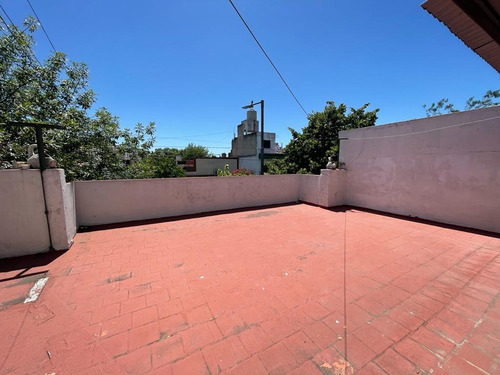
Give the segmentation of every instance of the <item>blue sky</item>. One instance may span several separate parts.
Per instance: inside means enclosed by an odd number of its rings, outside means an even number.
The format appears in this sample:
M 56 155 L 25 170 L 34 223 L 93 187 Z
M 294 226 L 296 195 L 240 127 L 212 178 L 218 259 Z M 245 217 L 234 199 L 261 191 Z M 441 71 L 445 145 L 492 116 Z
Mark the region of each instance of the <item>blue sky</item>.
M 289 127 L 299 130 L 308 124 L 306 117 L 257 46 L 227 0 L 104 1 L 30 0 L 57 49 L 67 54 L 69 60 L 86 62 L 90 70 L 90 86 L 98 95 L 98 106 L 106 107 L 119 118 L 122 127 L 133 127 L 135 123 L 155 121 L 157 125 L 157 146 L 182 147 L 191 142 L 205 146 L 217 154 L 229 151 L 233 133 L 245 114 L 241 107 L 252 101 L 265 100 L 265 130 L 277 132 L 277 142 L 286 144 L 290 138 Z M 446 97 L 460 109 L 469 96 L 481 97 L 488 89 L 500 89 L 500 75 L 468 48 L 444 26 L 420 7 L 421 0 L 395 0 L 382 2 L 370 0 L 233 0 L 236 5 L 307 111 L 321 111 L 328 99 L 354 108 L 369 102 L 371 109 L 380 108 L 378 124 L 400 121 L 426 116 L 422 106 Z M 2 5 L 14 22 L 19 24 L 31 11 L 26 0 L 0 0 Z M 50 53 L 50 46 L 41 30 L 36 35 L 38 57 L 42 59 Z

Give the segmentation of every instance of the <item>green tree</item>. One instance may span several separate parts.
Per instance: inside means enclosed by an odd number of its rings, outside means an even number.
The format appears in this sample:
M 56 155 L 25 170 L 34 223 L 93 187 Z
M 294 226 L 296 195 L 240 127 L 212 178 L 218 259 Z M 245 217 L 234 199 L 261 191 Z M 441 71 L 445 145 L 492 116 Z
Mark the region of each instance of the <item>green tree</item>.
M 157 148 L 156 151 L 161 151 L 161 153 L 174 159 L 179 155 L 181 154 L 181 151 L 179 149 L 175 148 Z
M 185 173 L 184 169 L 176 164 L 174 155 L 163 149 L 156 149 L 156 150 L 143 157 L 139 160 L 131 164 L 129 170 L 130 178 L 156 178 L 179 177 L 184 177 Z
M 81 120 L 95 101 L 95 94 L 87 88 L 88 80 L 88 69 L 84 63 L 68 63 L 64 54 L 55 51 L 43 64 L 39 64 L 33 51 L 34 42 L 33 34 L 36 30 L 37 24 L 33 18 L 29 18 L 24 22 L 25 30 L 21 31 L 14 25 L 8 26 L 4 23 L 0 29 L 0 124 L 10 121 L 23 121 L 56 123 L 67 125 L 76 119 Z M 34 130 L 25 128 L 10 128 L 0 126 L 0 167 L 8 165 L 8 161 L 14 159 L 25 158 L 27 146 L 34 141 Z M 56 136 L 47 130 L 48 144 Z
M 153 146 L 155 139 L 155 131 L 156 125 L 154 122 L 150 122 L 146 127 L 141 123 L 136 124 L 133 132 L 126 128 L 120 134 L 121 143 L 119 147 L 120 153 L 127 156 L 131 161 L 138 160 L 148 155 L 150 150 Z
M 378 109 L 371 111 L 366 111 L 369 103 L 357 109 L 351 107 L 348 114 L 346 104 L 335 105 L 334 101 L 329 101 L 322 112 L 314 112 L 308 116 L 308 125 L 302 129 L 302 133 L 289 128 L 292 135 L 291 141 L 285 148 L 285 157 L 282 162 L 272 166 L 280 171 L 284 169 L 283 166 L 285 163 L 286 173 L 311 173 L 318 174 L 322 168 L 325 168 L 329 155 L 336 161 L 338 158 L 338 150 L 339 144 L 338 135 L 339 131 L 370 126 L 374 126 L 377 118 Z
M 192 160 L 196 158 L 204 158 L 211 157 L 212 155 L 207 148 L 200 145 L 196 145 L 193 143 L 189 143 L 184 149 L 180 151 L 180 154 L 185 162 L 187 160 Z
M 25 31 L 21 31 L 14 24 L 0 29 L 0 122 L 13 121 L 61 122 L 68 110 L 88 110 L 95 101 L 95 95 L 92 90 L 87 89 L 88 81 L 88 69 L 84 63 L 67 62 L 65 54 L 55 51 L 43 64 L 39 64 L 33 50 L 34 43 L 33 34 L 36 30 L 37 24 L 33 18 L 28 18 L 24 23 Z
M 499 98 L 500 98 L 500 90 L 488 90 L 481 99 L 475 99 L 474 96 L 469 98 L 466 102 L 464 108 L 465 111 L 493 106 L 500 105 L 500 102 L 493 100 Z M 444 113 L 451 113 L 458 112 L 461 111 L 455 108 L 454 104 L 450 103 L 447 98 L 443 98 L 436 103 L 432 103 L 428 106 L 424 104 L 423 107 L 425 109 L 427 117 L 429 117 L 443 114 Z
M 120 134 L 118 119 L 112 115 L 104 107 L 96 111 L 94 119 L 89 117 L 81 111 L 70 111 L 64 122 L 65 129 L 58 131 L 46 131 L 47 147 L 47 152 L 56 158 L 59 167 L 65 169 L 67 180 L 107 179 L 118 178 L 124 173 L 125 167 L 117 147 Z
M 82 63 L 68 62 L 65 55 L 60 52 L 54 52 L 43 63 L 39 63 L 33 51 L 34 41 L 33 35 L 38 25 L 33 18 L 29 18 L 24 22 L 25 29 L 21 30 L 14 25 L 5 24 L 0 29 L 0 124 L 13 121 L 57 123 L 64 126 L 64 130 L 44 130 L 46 151 L 58 161 L 58 165 L 66 170 L 67 180 L 96 179 L 105 179 L 130 177 L 137 168 L 131 169 L 124 164 L 123 157 L 127 155 L 134 160 L 138 160 L 149 155 L 149 151 L 154 143 L 155 123 L 144 126 L 138 123 L 133 131 L 127 129 L 121 130 L 118 119 L 104 108 L 98 109 L 92 118 L 87 112 L 95 102 L 95 93 L 88 88 L 88 67 Z M 10 160 L 26 160 L 28 145 L 35 142 L 34 129 L 13 127 L 0 125 L 0 167 L 8 169 Z
M 274 159 L 270 160 L 265 163 L 265 167 L 267 168 L 267 173 L 272 175 L 281 174 L 286 174 L 288 170 L 286 161 L 283 159 Z
M 133 169 L 125 164 L 126 156 L 132 163 L 148 155 L 154 141 L 155 124 L 151 123 L 145 127 L 139 123 L 135 126 L 134 132 L 128 129 L 121 130 L 119 126 L 119 120 L 103 107 L 95 112 L 94 119 L 84 115 L 74 121 L 67 121 L 64 131 L 53 131 L 47 150 L 54 155 L 60 167 L 66 170 L 67 180 L 111 179 L 128 178 L 134 178 L 133 172 L 137 171 L 137 167 Z

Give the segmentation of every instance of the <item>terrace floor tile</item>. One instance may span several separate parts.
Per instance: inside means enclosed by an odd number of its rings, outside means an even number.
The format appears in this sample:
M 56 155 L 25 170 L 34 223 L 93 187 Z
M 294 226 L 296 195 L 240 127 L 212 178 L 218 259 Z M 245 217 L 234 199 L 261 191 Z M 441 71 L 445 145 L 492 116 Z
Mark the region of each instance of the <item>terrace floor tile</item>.
M 494 374 L 500 369 L 500 240 L 498 236 L 350 208 L 330 210 L 303 204 L 297 204 L 172 219 L 96 228 L 77 234 L 70 250 L 2 260 L 0 269 L 0 374 L 52 373 L 71 374 L 89 373 L 136 374 L 380 374 L 429 373 L 438 374 Z M 36 302 L 23 303 L 35 282 L 42 277 L 49 278 Z

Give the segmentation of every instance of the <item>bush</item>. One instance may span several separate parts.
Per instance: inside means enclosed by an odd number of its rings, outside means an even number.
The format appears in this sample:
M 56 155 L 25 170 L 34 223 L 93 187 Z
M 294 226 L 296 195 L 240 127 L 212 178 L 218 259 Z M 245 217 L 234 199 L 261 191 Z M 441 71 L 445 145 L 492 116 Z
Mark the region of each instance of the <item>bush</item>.
M 253 172 L 245 168 L 241 168 L 231 171 L 231 175 L 234 176 L 246 176 L 253 175 Z

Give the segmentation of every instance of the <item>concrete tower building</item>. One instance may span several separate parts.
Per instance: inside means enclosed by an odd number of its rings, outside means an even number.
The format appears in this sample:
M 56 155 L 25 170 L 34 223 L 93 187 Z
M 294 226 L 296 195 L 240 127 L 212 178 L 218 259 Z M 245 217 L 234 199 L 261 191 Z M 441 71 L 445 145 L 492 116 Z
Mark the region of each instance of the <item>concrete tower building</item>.
M 232 145 L 230 157 L 238 157 L 239 161 L 239 167 L 248 169 L 256 174 L 260 174 L 261 170 L 260 161 L 261 139 L 259 128 L 259 122 L 257 119 L 257 112 L 253 109 L 249 109 L 247 112 L 247 116 L 237 128 L 237 135 L 232 141 Z M 264 132 L 264 154 L 280 154 L 284 152 L 275 141 L 276 137 L 276 134 L 271 132 Z

